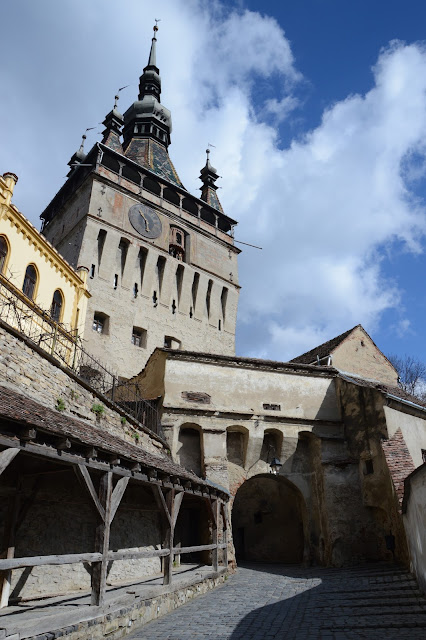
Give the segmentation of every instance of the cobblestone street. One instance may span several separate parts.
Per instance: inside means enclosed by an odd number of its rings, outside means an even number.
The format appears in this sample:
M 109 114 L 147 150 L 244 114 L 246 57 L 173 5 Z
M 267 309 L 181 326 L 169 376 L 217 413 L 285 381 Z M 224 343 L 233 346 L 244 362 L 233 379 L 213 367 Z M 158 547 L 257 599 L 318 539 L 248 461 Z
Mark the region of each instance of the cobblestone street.
M 148 624 L 129 636 L 133 640 L 213 640 L 310 639 L 332 640 L 385 639 L 414 640 L 426 638 L 426 602 L 411 575 L 390 565 L 367 565 L 361 568 L 341 569 L 307 569 L 278 565 L 260 565 L 251 564 L 239 568 L 238 572 L 229 578 L 225 585 L 185 605 L 168 615 Z

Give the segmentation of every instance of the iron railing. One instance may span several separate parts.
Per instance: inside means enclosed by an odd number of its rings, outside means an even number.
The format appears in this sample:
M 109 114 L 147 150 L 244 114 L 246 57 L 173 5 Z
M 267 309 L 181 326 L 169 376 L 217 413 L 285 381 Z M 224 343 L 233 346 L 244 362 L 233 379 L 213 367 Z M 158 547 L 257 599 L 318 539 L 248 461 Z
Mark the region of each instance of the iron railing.
M 83 348 L 81 340 L 77 334 L 76 330 L 70 330 L 64 325 L 55 321 L 50 314 L 28 298 L 4 275 L 0 273 L 0 319 L 4 322 L 24 335 L 36 345 L 48 353 L 80 378 L 95 391 L 120 407 L 140 423 L 162 437 L 162 433 L 157 401 L 143 399 L 139 386 L 135 381 L 123 381 L 113 372 L 108 369 Z

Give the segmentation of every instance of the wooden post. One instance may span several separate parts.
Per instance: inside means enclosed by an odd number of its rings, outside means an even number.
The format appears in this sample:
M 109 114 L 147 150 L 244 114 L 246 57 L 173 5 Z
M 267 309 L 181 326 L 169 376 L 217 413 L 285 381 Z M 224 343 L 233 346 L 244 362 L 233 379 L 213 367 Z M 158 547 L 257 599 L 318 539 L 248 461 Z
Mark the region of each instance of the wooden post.
M 212 567 L 215 572 L 217 572 L 219 567 L 219 555 L 218 551 L 219 537 L 219 527 L 220 507 L 220 503 L 218 499 L 213 500 L 211 505 L 213 518 L 212 519 L 212 543 L 216 545 L 215 549 L 212 550 Z
M 103 606 L 105 599 L 106 583 L 108 559 L 111 513 L 112 479 L 112 472 L 110 471 L 102 475 L 99 490 L 99 501 L 103 508 L 105 513 L 105 518 L 100 517 L 101 521 L 96 528 L 95 543 L 95 552 L 100 552 L 102 555 L 102 562 L 93 563 L 92 568 L 92 582 L 91 605 Z
M 223 563 L 225 568 L 228 569 L 228 524 L 227 503 L 221 502 L 222 519 L 223 531 L 223 543 L 227 545 L 223 548 Z
M 0 476 L 7 467 L 8 467 L 20 450 L 19 448 L 9 448 L 0 452 Z
M 18 490 L 11 499 L 5 528 L 3 548 L 6 550 L 5 559 L 13 559 L 15 551 L 15 546 L 16 526 L 20 502 L 20 493 Z M 12 571 L 10 570 L 5 572 L 1 582 L 1 589 L 0 608 L 8 607 L 11 585 L 11 581 Z
M 164 577 L 163 584 L 167 585 L 171 584 L 172 579 L 173 557 L 173 548 L 174 532 L 177 519 L 184 495 L 184 491 L 176 493 L 174 489 L 170 489 L 167 493 L 165 498 L 161 489 L 158 485 L 154 485 L 153 488 L 155 497 L 163 517 L 163 521 L 165 525 L 165 534 L 163 535 L 162 548 L 170 550 L 169 554 L 164 557 L 163 570 Z

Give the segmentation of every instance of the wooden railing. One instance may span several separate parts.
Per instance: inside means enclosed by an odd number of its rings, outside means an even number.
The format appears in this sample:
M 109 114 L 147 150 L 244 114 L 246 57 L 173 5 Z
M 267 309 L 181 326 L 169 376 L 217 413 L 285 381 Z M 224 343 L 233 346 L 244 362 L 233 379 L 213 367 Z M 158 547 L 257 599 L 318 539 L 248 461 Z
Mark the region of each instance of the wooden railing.
M 17 520 L 18 508 L 10 509 L 9 521 L 5 523 L 8 538 L 4 552 L 5 558 L 0 560 L 0 569 L 3 573 L 0 608 L 8 605 L 11 583 L 11 571 L 21 568 L 48 565 L 62 565 L 83 562 L 92 563 L 92 591 L 91 602 L 95 605 L 102 605 L 105 599 L 108 562 L 114 561 L 159 557 L 163 557 L 163 584 L 168 585 L 172 582 L 174 557 L 186 554 L 207 551 L 212 551 L 212 568 L 217 573 L 219 569 L 219 551 L 223 551 L 222 558 L 224 567 L 228 568 L 228 542 L 229 524 L 225 494 L 214 487 L 206 487 L 200 492 L 199 487 L 186 480 L 184 486 L 170 484 L 170 479 L 161 481 L 155 476 L 150 477 L 140 474 L 122 475 L 122 471 L 117 468 L 116 473 L 111 470 L 102 473 L 98 492 L 89 471 L 91 463 L 87 459 L 84 463 L 72 465 L 89 497 L 98 520 L 95 536 L 95 551 L 87 553 L 51 555 L 15 558 L 14 553 L 16 545 L 15 533 L 20 524 Z M 137 550 L 132 549 L 113 551 L 109 549 L 110 528 L 131 477 L 135 481 L 151 488 L 161 516 L 164 538 L 159 544 L 162 548 Z M 200 496 L 199 500 L 207 506 L 211 522 L 212 542 L 188 547 L 174 546 L 175 527 L 185 493 Z M 28 445 L 22 444 L 0 450 L 0 475 L 18 455 L 27 449 Z M 57 457 L 57 462 L 65 464 L 60 451 Z M 2 436 L 0 442 L 4 447 L 6 442 Z M 45 454 L 52 459 L 52 450 Z M 17 492 L 14 500 L 20 500 Z M 117 479 L 113 488 L 114 474 Z M 219 534 L 222 528 L 222 543 Z M 42 447 L 39 455 L 44 456 Z

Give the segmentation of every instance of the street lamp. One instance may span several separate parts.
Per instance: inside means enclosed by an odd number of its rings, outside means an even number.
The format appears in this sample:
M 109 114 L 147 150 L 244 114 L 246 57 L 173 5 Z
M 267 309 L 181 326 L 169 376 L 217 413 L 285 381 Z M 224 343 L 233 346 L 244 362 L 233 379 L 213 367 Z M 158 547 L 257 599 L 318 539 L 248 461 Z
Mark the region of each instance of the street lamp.
M 278 458 L 274 457 L 270 463 L 271 471 L 272 474 L 277 475 L 279 471 L 282 466 L 282 464 Z

